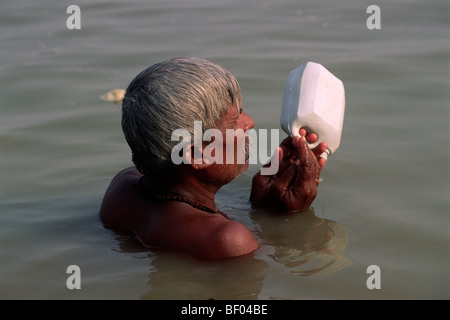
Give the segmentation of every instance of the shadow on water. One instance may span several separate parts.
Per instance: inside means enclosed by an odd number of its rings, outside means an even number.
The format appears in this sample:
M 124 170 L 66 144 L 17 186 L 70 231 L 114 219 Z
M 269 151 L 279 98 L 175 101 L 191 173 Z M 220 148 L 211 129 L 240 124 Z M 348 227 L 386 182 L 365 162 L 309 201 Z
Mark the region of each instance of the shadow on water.
M 266 278 L 273 270 L 274 264 L 277 268 L 288 269 L 293 276 L 307 276 L 331 274 L 353 264 L 344 255 L 348 239 L 348 232 L 346 227 L 334 221 L 316 217 L 314 209 L 303 213 L 276 215 L 262 211 L 254 210 L 249 213 L 255 225 L 253 232 L 261 241 L 261 247 L 256 253 L 237 258 L 215 261 L 206 261 L 197 259 L 188 255 L 162 250 L 145 248 L 131 235 L 127 233 L 114 231 L 119 246 L 117 250 L 124 253 L 137 254 L 140 258 L 149 259 L 148 292 L 141 295 L 141 299 L 257 299 L 262 290 Z

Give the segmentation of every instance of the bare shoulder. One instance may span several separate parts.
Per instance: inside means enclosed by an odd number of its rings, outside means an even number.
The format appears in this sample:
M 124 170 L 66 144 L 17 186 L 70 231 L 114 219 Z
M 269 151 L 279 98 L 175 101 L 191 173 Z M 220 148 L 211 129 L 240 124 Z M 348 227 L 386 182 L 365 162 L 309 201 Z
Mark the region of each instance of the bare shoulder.
M 137 167 L 131 166 L 133 167 L 126 168 L 117 173 L 111 182 L 109 188 L 119 185 L 130 180 L 130 179 L 135 180 L 137 179 L 135 178 L 139 178 L 143 175 L 135 168 Z
M 214 248 L 215 252 L 219 255 L 219 258 L 225 258 L 241 256 L 252 252 L 258 249 L 259 245 L 258 241 L 245 225 L 236 221 L 229 221 L 223 224 L 215 230 L 214 241 L 210 241 Z
M 258 249 L 259 243 L 247 227 L 240 222 L 229 220 L 218 214 L 208 214 L 181 202 L 169 202 L 153 204 L 143 199 L 138 189 L 134 187 L 142 175 L 133 167 L 120 171 L 112 180 L 105 193 L 100 212 L 101 219 L 106 227 L 126 229 L 137 233 L 143 243 L 160 247 L 165 247 L 186 252 L 202 258 L 213 259 L 231 258 L 248 254 Z M 160 216 L 158 212 L 165 212 Z
M 126 227 L 126 221 L 123 221 L 123 217 L 133 207 L 136 196 L 132 186 L 137 182 L 141 175 L 134 166 L 122 170 L 112 179 L 105 193 L 100 210 L 100 217 L 105 225 L 111 227 Z

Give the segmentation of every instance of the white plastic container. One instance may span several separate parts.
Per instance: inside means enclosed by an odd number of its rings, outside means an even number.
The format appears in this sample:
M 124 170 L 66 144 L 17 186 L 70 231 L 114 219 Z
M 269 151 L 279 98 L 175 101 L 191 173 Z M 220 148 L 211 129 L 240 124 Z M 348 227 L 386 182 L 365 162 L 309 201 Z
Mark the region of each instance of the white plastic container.
M 337 78 L 320 64 L 312 62 L 308 62 L 303 65 L 295 69 L 289 74 L 285 88 L 280 122 L 283 130 L 290 136 L 299 136 L 299 128 L 305 128 L 308 133 L 313 132 L 318 135 L 318 139 L 316 143 L 308 145 L 313 148 L 322 142 L 328 143 L 328 148 L 321 156 L 326 159 L 328 155 L 333 153 L 338 149 L 340 142 L 343 124 L 345 108 L 345 93 L 342 81 Z

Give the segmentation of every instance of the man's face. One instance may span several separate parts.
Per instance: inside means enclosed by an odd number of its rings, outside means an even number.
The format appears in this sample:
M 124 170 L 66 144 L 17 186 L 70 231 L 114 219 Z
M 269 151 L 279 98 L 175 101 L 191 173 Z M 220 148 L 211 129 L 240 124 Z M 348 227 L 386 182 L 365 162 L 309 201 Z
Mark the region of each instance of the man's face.
M 223 114 L 217 128 L 222 134 L 223 140 L 221 144 L 222 146 L 223 160 L 221 164 L 216 164 L 214 170 L 215 170 L 214 174 L 223 176 L 229 182 L 248 169 L 249 151 L 249 141 L 245 134 L 246 131 L 254 127 L 255 124 L 253 120 L 242 108 L 242 104 L 239 102 L 239 110 L 234 106 L 230 104 L 227 109 Z

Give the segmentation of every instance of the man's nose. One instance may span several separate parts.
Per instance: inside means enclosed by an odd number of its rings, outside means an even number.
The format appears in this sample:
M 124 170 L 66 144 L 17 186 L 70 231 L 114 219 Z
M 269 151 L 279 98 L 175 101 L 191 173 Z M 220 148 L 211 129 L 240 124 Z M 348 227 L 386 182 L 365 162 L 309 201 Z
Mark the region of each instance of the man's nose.
M 243 128 L 244 132 L 245 132 L 250 129 L 254 128 L 255 124 L 255 123 L 251 116 L 249 115 L 244 111 L 242 111 L 243 113 Z

